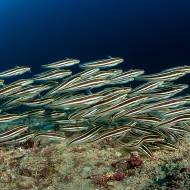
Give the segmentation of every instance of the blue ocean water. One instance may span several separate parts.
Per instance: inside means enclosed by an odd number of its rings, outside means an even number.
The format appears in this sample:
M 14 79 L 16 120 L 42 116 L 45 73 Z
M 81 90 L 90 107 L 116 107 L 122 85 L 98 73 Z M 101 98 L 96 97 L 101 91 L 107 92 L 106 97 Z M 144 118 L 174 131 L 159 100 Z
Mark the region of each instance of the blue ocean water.
M 17 65 L 26 65 L 32 67 L 32 72 L 36 73 L 40 71 L 40 65 L 52 62 L 67 57 L 78 58 L 83 62 L 107 57 L 108 56 L 119 56 L 124 57 L 127 61 L 121 66 L 124 68 L 140 68 L 145 69 L 147 73 L 157 72 L 167 68 L 179 65 L 190 65 L 190 1 L 184 0 L 113 0 L 44 0 L 38 1 L 34 0 L 0 0 L 0 69 L 1 71 Z M 180 80 L 187 82 L 187 78 Z
M 6 0 L 0 0 L 0 72 L 14 67 L 23 65 L 31 67 L 32 73 L 27 74 L 30 78 L 32 74 L 42 72 L 41 65 L 53 62 L 67 57 L 80 59 L 83 62 L 114 56 L 122 57 L 126 60 L 119 67 L 125 70 L 133 68 L 143 69 L 148 73 L 158 72 L 168 68 L 183 65 L 190 65 L 190 1 L 186 0 L 85 0 Z M 6 124 L 2 123 L 0 128 L 0 132 L 15 125 L 23 124 L 32 129 L 39 131 L 52 129 L 57 130 L 58 124 L 44 118 L 27 116 L 26 118 Z M 9 112 L 14 113 L 24 112 L 32 108 L 20 105 Z M 186 83 L 190 85 L 189 74 L 186 77 L 180 78 L 179 83 Z M 48 114 L 53 110 L 46 108 L 46 114 Z M 190 94 L 189 88 L 183 94 Z M 78 67 L 74 67 L 75 72 L 79 72 Z M 11 80 L 15 80 L 14 76 Z

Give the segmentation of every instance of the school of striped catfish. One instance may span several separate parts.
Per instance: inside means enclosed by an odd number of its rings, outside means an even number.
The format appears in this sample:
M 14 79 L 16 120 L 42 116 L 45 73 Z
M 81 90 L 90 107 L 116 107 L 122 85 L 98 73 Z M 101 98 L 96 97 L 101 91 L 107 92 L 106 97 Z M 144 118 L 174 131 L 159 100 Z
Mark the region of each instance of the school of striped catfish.
M 62 141 L 66 140 L 68 134 L 73 134 L 73 137 L 69 144 L 89 143 L 109 139 L 130 151 L 136 150 L 148 156 L 152 156 L 153 150 L 162 149 L 175 150 L 178 142 L 185 139 L 190 131 L 190 96 L 182 94 L 181 92 L 188 89 L 188 84 L 177 84 L 176 80 L 190 73 L 190 66 L 182 66 L 171 68 L 155 74 L 146 74 L 144 70 L 140 69 L 131 69 L 121 70 L 117 66 L 124 63 L 124 59 L 119 57 L 107 57 L 109 58 L 84 63 L 80 63 L 79 59 L 70 59 L 68 58 L 42 66 L 44 72 L 35 75 L 30 78 L 22 78 L 10 83 L 5 81 L 11 78 L 20 76 L 32 70 L 28 67 L 22 66 L 18 66 L 0 73 L 0 146 L 13 146 L 22 144 L 30 140 L 34 142 L 43 138 Z M 73 66 L 78 68 L 79 72 L 73 73 Z M 48 125 L 53 127 L 44 130 Z M 134 81 L 139 84 L 133 86 Z

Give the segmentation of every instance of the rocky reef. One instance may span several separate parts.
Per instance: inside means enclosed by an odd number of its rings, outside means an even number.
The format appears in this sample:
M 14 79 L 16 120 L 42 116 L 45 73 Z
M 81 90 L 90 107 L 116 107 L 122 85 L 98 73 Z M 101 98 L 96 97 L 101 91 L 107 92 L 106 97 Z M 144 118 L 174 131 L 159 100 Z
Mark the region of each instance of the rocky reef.
M 150 158 L 145 157 L 136 152 L 128 153 L 118 145 L 107 139 L 100 143 L 88 144 L 75 146 L 71 145 L 69 147 L 66 142 L 59 144 L 55 144 L 45 140 L 37 144 L 23 144 L 23 146 L 11 148 L 1 147 L 0 152 L 0 171 L 1 175 L 0 180 L 0 189 L 5 190 L 51 190 L 71 190 L 75 189 L 80 190 L 110 190 L 161 189 L 181 189 L 185 190 L 190 188 L 190 165 L 189 142 L 178 143 L 178 149 L 170 152 L 158 151 L 154 152 L 154 157 Z

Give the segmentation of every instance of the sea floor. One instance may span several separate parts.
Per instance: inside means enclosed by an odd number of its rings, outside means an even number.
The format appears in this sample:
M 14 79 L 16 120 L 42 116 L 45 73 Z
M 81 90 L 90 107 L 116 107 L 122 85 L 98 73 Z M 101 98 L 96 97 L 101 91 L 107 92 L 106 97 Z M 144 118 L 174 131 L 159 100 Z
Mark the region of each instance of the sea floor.
M 3 190 L 103 190 L 138 190 L 142 189 L 146 190 L 165 189 L 171 189 L 190 190 L 190 144 L 186 142 L 179 144 L 179 148 L 175 151 L 165 152 L 167 151 L 160 151 L 154 152 L 154 158 L 149 158 L 140 156 L 135 152 L 131 154 L 127 152 L 119 146 L 114 144 L 111 140 L 107 140 L 91 144 L 76 145 L 68 146 L 66 142 L 57 144 L 55 143 L 44 141 L 39 144 L 28 144 L 20 147 L 8 148 L 0 147 L 0 189 Z

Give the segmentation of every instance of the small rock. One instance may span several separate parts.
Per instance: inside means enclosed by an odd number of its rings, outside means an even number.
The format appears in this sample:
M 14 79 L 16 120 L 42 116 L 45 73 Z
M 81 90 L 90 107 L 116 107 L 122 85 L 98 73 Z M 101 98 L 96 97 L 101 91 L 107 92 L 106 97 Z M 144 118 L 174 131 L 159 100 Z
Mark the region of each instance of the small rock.
M 11 175 L 6 173 L 2 173 L 4 174 L 1 174 L 1 181 L 5 183 L 10 183 L 12 179 Z
M 55 150 L 55 147 L 53 146 L 48 146 L 50 147 L 46 147 L 41 150 L 41 152 L 42 156 L 49 157 L 50 157 Z
M 117 157 L 121 157 L 123 155 L 119 152 L 117 152 L 115 154 Z
M 70 183 L 72 181 L 72 177 L 67 175 L 65 177 L 64 175 L 63 181 L 66 183 Z
M 109 185 L 110 186 L 114 186 L 114 181 L 110 181 L 106 183 Z
M 114 179 L 112 180 L 120 181 L 124 179 L 126 175 L 125 173 L 121 172 L 118 172 L 114 173 L 112 177 Z
M 131 153 L 130 162 L 130 167 L 133 168 L 141 166 L 143 162 L 138 153 L 139 152 L 133 152 Z
M 34 184 L 34 180 L 30 177 L 22 177 L 21 179 L 17 181 L 19 183 L 17 184 L 20 189 L 29 189 L 27 190 L 32 189 L 33 189 Z
M 92 172 L 92 168 L 87 166 L 83 168 L 80 173 L 81 177 L 86 178 L 90 176 Z

